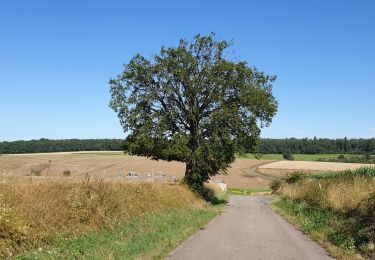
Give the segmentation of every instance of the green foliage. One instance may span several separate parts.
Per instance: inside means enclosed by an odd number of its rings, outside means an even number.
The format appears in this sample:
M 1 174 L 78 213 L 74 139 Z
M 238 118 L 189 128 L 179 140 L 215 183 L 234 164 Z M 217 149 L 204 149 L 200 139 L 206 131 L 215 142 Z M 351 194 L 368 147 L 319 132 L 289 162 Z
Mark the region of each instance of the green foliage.
M 289 160 L 293 161 L 294 159 L 294 157 L 290 150 L 287 150 L 283 152 L 283 159 L 285 160 Z
M 296 172 L 288 173 L 280 179 L 289 184 L 293 184 L 298 182 L 302 180 L 307 177 L 305 173 L 302 171 L 294 171 Z
M 342 228 L 348 223 L 341 216 L 331 212 L 318 209 L 304 202 L 297 202 L 286 199 L 281 199 L 273 203 L 273 206 L 280 210 L 283 213 L 292 216 L 294 221 L 299 227 L 303 231 L 311 234 L 320 233 L 334 245 L 340 247 L 342 250 L 354 252 L 356 243 L 354 235 Z
M 319 161 L 328 162 L 334 162 L 353 163 L 360 163 L 375 164 L 375 157 L 368 153 L 364 154 L 366 155 L 357 155 L 347 156 L 341 155 L 337 158 L 319 158 L 318 162 Z
M 123 72 L 109 82 L 111 95 L 110 107 L 117 113 L 125 133 L 129 133 L 126 143 L 126 148 L 130 154 L 146 156 L 153 159 L 174 160 L 186 163 L 185 182 L 195 190 L 202 189 L 205 181 L 215 174 L 226 171 L 235 158 L 235 152 L 247 149 L 253 152 L 258 142 L 261 128 L 269 125 L 277 109 L 277 103 L 272 94 L 272 83 L 276 77 L 267 75 L 250 66 L 245 61 L 228 60 L 223 53 L 233 44 L 227 41 L 217 41 L 212 34 L 207 36 L 196 35 L 192 43 L 182 39 L 177 47 L 161 48 L 160 53 L 149 60 L 139 54 L 135 55 L 125 67 Z
M 367 259 L 374 259 L 375 253 L 371 241 L 375 241 L 375 228 L 368 222 L 374 220 L 374 197 L 373 197 L 363 203 L 367 213 L 356 213 L 356 217 L 350 217 L 317 207 L 304 202 L 287 199 L 281 199 L 274 202 L 273 207 L 288 217 L 303 231 L 314 236 L 318 241 L 325 243 L 329 243 L 341 249 L 343 253 L 334 252 L 338 255 L 353 255 L 358 252 Z
M 334 159 L 331 161 L 342 160 L 345 158 L 337 158 L 337 154 L 341 154 L 345 157 L 350 154 L 349 159 L 342 162 L 357 162 L 361 163 L 366 162 L 360 158 L 365 158 L 368 163 L 374 163 L 375 145 L 375 139 L 298 139 L 293 138 L 289 139 L 260 139 L 257 149 L 258 154 L 263 154 L 262 159 L 277 160 L 282 160 L 282 152 L 288 149 L 294 154 L 295 160 L 314 160 L 321 159 L 322 162 L 326 159 Z M 41 139 L 26 141 L 0 142 L 0 154 L 15 153 L 59 152 L 68 151 L 117 151 L 124 150 L 124 145 L 122 140 L 118 139 L 77 139 L 57 140 Z M 251 148 L 245 148 L 239 157 L 254 158 L 253 154 L 243 154 L 246 152 L 253 152 Z M 317 146 L 320 149 L 311 149 Z M 358 156 L 353 156 L 354 153 Z
M 294 160 L 297 161 L 322 161 L 326 159 L 336 159 L 338 156 L 338 154 L 293 154 Z M 282 154 L 258 154 L 260 160 L 283 160 L 283 158 Z M 246 153 L 244 154 L 238 154 L 237 157 L 238 158 L 257 159 L 253 154 Z M 262 143 L 262 139 L 261 138 L 260 143 Z
M 311 139 L 305 138 L 301 139 L 292 138 L 288 139 L 261 139 L 258 148 L 258 152 L 264 154 L 282 154 L 286 150 L 290 150 L 292 154 L 355 154 L 362 155 L 367 153 L 371 154 L 375 154 L 375 138 L 367 139 L 346 139 L 348 138 L 340 139 L 321 139 L 315 138 Z
M 71 139 L 59 140 L 42 139 L 38 140 L 22 141 L 4 142 L 0 142 L 0 154 L 29 153 L 40 153 L 55 152 L 78 151 L 120 151 L 124 149 L 123 144 L 123 140 L 117 139 Z
M 309 178 L 322 179 L 342 178 L 364 177 L 375 178 L 375 167 L 364 167 L 354 170 L 348 170 L 336 172 L 323 173 L 317 174 L 309 175 Z
M 374 259 L 375 255 L 374 242 L 375 244 L 375 192 L 374 188 L 375 168 L 362 168 L 355 170 L 350 170 L 339 172 L 333 172 L 300 176 L 294 174 L 283 178 L 283 182 L 277 193 L 283 198 L 274 205 L 285 214 L 292 218 L 301 229 L 313 235 L 318 239 L 321 239 L 340 248 L 346 252 L 359 253 L 369 259 Z

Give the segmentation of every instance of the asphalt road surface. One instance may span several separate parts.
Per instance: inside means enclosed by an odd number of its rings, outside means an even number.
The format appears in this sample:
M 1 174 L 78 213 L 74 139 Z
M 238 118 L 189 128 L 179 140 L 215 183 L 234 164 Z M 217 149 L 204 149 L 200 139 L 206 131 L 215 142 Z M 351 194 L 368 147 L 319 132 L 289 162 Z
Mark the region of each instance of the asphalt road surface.
M 231 196 L 229 204 L 224 213 L 219 216 L 207 225 L 205 229 L 198 232 L 185 242 L 167 257 L 168 260 L 191 259 L 280 259 L 290 260 L 331 259 L 326 251 L 271 210 L 267 204 L 267 199 L 262 197 L 248 196 Z

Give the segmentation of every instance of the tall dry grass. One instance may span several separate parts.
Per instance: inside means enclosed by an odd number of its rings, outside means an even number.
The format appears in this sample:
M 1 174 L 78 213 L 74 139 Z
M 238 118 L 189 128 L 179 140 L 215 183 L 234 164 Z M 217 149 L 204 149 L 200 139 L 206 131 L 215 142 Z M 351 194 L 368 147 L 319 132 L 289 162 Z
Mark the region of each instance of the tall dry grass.
M 293 212 L 293 216 L 301 226 L 307 226 L 313 236 L 323 243 L 328 242 L 345 250 L 360 254 L 367 259 L 375 259 L 375 187 L 374 168 L 365 168 L 355 171 L 346 171 L 337 173 L 307 176 L 297 172 L 286 176 L 278 186 L 275 186 L 276 191 L 283 199 L 280 205 L 284 205 L 284 212 Z
M 205 204 L 184 186 L 180 185 L 168 185 L 143 183 L 137 184 L 95 181 L 91 182 L 87 179 L 82 183 L 72 182 L 50 182 L 28 183 L 23 182 L 17 183 L 0 184 L 0 257 L 11 257 L 22 251 L 45 246 L 61 240 L 75 237 L 90 232 L 96 232 L 104 228 L 114 228 L 125 221 L 150 213 L 166 211 L 186 207 L 202 208 Z
M 375 179 L 364 177 L 352 177 L 354 178 L 332 179 L 312 179 L 308 178 L 296 183 L 288 185 L 282 185 L 278 192 L 278 193 L 287 198 L 294 200 L 298 200 L 305 201 L 313 205 L 321 207 L 319 208 L 327 209 L 342 213 L 348 212 L 357 209 L 362 202 L 375 193 Z

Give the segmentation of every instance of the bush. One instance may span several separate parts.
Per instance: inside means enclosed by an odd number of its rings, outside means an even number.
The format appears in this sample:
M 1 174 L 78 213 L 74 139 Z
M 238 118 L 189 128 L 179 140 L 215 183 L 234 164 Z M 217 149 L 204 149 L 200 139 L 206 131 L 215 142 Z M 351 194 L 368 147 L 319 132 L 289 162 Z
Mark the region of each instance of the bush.
M 294 157 L 290 150 L 287 150 L 283 152 L 283 159 L 285 160 L 289 160 L 293 161 L 294 159 Z
M 317 179 L 334 179 L 339 178 L 337 179 L 346 178 L 362 177 L 367 178 L 375 178 L 375 167 L 363 167 L 358 169 L 352 170 L 346 170 L 337 172 L 316 174 L 309 176 L 310 178 Z
M 293 184 L 298 182 L 305 178 L 307 176 L 302 172 L 304 171 L 294 171 L 296 172 L 288 173 L 283 177 L 282 176 L 282 180 L 289 184 Z
M 338 157 L 339 160 L 344 160 L 345 158 L 346 157 L 342 154 L 341 153 Z

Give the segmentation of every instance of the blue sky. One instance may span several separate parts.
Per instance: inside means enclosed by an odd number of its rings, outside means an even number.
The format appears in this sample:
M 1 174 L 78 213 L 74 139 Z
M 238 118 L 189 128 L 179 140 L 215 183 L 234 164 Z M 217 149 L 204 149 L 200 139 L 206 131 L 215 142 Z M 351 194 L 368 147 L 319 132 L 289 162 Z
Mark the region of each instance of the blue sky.
M 108 79 L 122 72 L 122 65 L 138 52 L 149 58 L 163 46 L 175 46 L 180 38 L 191 39 L 197 33 L 206 34 L 214 31 L 219 39 L 234 39 L 233 55 L 248 62 L 269 74 L 276 74 L 278 78 L 274 86 L 274 94 L 279 102 L 279 111 L 271 126 L 263 131 L 262 136 L 279 138 L 288 137 L 375 137 L 375 1 L 311 1 L 117 1 L 31 1 L 3 0 L 0 4 L 0 140 L 8 140 L 50 138 L 122 138 L 124 135 L 114 112 L 108 107 L 109 95 Z

